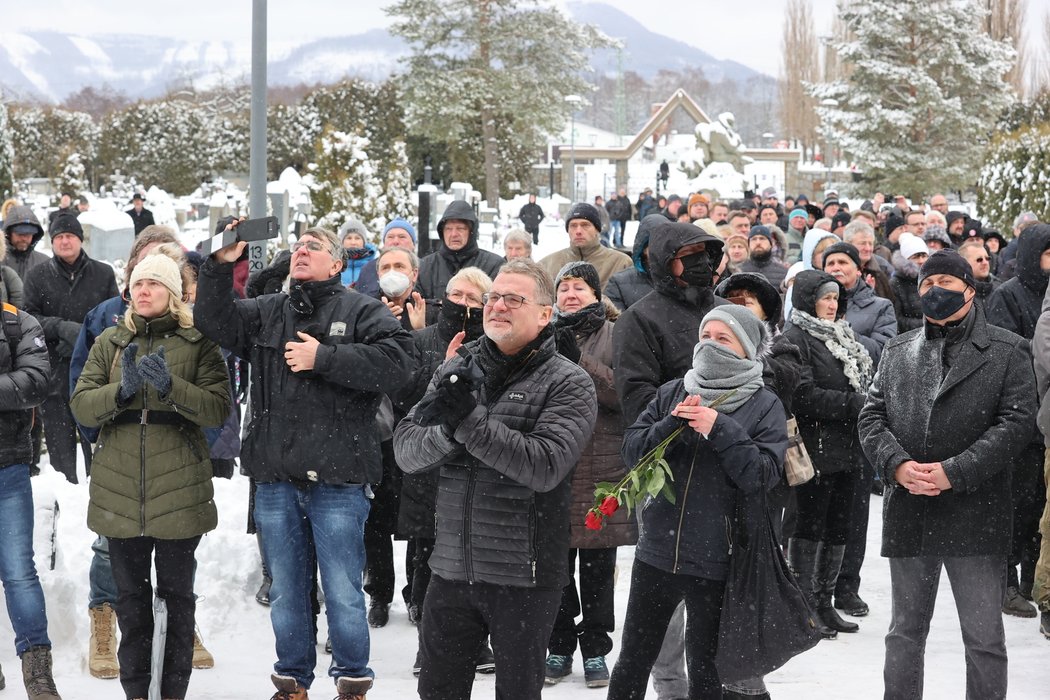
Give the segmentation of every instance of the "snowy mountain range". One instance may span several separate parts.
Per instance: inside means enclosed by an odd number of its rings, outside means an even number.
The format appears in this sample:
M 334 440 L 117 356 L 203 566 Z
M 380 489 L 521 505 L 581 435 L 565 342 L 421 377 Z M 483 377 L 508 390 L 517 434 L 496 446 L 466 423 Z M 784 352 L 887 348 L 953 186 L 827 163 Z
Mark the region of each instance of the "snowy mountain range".
M 164 37 L 115 34 L 85 36 L 51 31 L 0 32 L 0 83 L 5 99 L 33 99 L 56 103 L 90 85 L 97 88 L 107 85 L 133 99 L 158 97 L 179 86 L 192 85 L 198 89 L 246 82 L 250 71 L 250 45 L 227 42 L 205 42 Z M 335 82 L 348 76 L 379 80 L 389 77 L 406 51 L 404 43 L 381 28 L 363 33 L 294 44 L 283 43 L 270 27 L 268 81 L 273 86 Z M 743 81 L 760 74 L 742 64 L 718 59 L 685 43 L 648 30 L 628 15 L 611 6 L 595 2 L 569 2 L 568 9 L 577 21 L 593 24 L 623 42 L 622 68 L 649 78 L 661 69 L 701 68 L 710 82 L 726 79 Z M 616 73 L 619 59 L 616 51 L 604 50 L 594 54 L 592 64 L 600 73 Z

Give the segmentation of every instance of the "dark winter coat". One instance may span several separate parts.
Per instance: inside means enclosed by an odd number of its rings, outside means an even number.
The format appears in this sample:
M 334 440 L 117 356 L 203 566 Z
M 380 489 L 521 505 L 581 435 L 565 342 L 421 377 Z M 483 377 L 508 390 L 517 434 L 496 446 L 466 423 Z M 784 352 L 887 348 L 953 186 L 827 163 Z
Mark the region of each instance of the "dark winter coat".
M 896 272 L 890 283 L 894 299 L 894 308 L 897 319 L 898 333 L 902 333 L 921 327 L 923 323 L 923 315 L 918 288 L 919 266 L 914 262 L 904 259 L 899 250 L 893 253 L 893 262 Z
M 1016 258 L 1017 275 L 1003 283 L 988 299 L 986 306 L 989 322 L 1031 340 L 1040 314 L 1043 297 L 1048 285 L 1048 275 L 1040 269 L 1040 259 L 1043 252 L 1050 248 L 1050 225 L 1036 224 L 1027 228 L 1019 239 Z
M 766 261 L 759 262 L 749 258 L 742 263 L 739 268 L 740 272 L 754 273 L 763 275 L 775 288 L 780 289 L 787 274 L 788 268 L 774 257 L 771 255 Z
M 292 286 L 295 299 L 284 293 L 234 300 L 232 266 L 209 259 L 201 266 L 195 312 L 196 326 L 208 337 L 251 364 L 251 421 L 245 432 L 242 450 L 243 468 L 259 482 L 380 483 L 382 471 L 376 420 L 382 393 L 397 391 L 409 381 L 415 358 L 411 337 L 382 303 L 342 287 L 337 274 L 328 280 Z M 284 359 L 285 346 L 300 330 L 321 341 L 313 370 L 292 373 Z
M 48 256 L 34 250 L 36 246 L 45 233 L 31 207 L 23 205 L 11 207 L 3 221 L 3 225 L 5 232 L 9 231 L 13 226 L 20 224 L 27 224 L 36 228 L 27 251 L 21 252 L 13 248 L 10 244 L 10 232 L 5 234 L 5 240 L 8 244 L 8 254 L 3 260 L 3 265 L 15 270 L 20 279 L 24 281 L 30 269 L 49 260 Z
M 767 388 L 771 390 L 780 400 L 788 417 L 793 415 L 793 408 L 794 397 L 802 378 L 802 358 L 800 350 L 785 334 L 781 333 L 774 336 L 769 354 L 762 356 L 763 366 L 763 380 Z
M 25 284 L 26 311 L 34 315 L 42 326 L 47 343 L 53 372 L 52 394 L 68 396 L 69 387 L 64 383 L 67 373 L 59 370 L 60 364 L 69 362 L 82 324 L 88 312 L 103 301 L 119 295 L 113 270 L 109 265 L 91 259 L 83 250 L 73 265 L 68 265 L 56 257 L 30 271 Z
M 536 203 L 526 203 L 521 209 L 518 216 L 527 232 L 532 233 L 538 232 L 540 224 L 545 217 L 541 206 Z
M 28 313 L 5 306 L 0 315 L 0 322 L 5 322 L 13 315 L 17 316 L 20 338 L 16 347 L 11 348 L 6 331 L 0 330 L 0 468 L 18 464 L 29 464 L 33 457 L 33 443 L 30 435 L 35 408 L 47 397 L 50 378 L 50 367 L 43 332 L 38 321 Z
M 438 232 L 442 239 L 442 243 L 436 251 L 424 257 L 420 263 L 417 285 L 426 300 L 436 300 L 444 298 L 447 285 L 450 279 L 464 267 L 478 267 L 491 278 L 495 278 L 504 262 L 502 257 L 490 252 L 478 248 L 478 223 L 472 207 L 464 201 L 457 200 L 449 204 L 438 224 Z M 459 251 L 452 251 L 443 244 L 444 223 L 451 219 L 465 220 L 471 225 L 471 234 L 467 244 Z
M 575 337 L 581 355 L 579 364 L 593 380 L 597 397 L 597 415 L 593 434 L 590 441 L 584 448 L 572 478 L 571 547 L 591 549 L 631 545 L 637 541 L 637 531 L 633 516 L 629 518 L 624 508 L 605 520 L 605 526 L 599 531 L 587 529 L 585 523 L 587 512 L 594 504 L 594 488 L 598 482 L 616 483 L 626 475 L 627 468 L 621 456 L 624 428 L 621 409 L 614 385 L 612 333 L 616 314 L 607 314 L 608 320 L 578 328 Z
M 981 305 L 973 305 L 973 324 L 968 336 L 958 341 L 959 347 L 949 369 L 944 363 L 945 339 L 928 339 L 924 329 L 913 330 L 890 341 L 859 419 L 859 432 L 865 452 L 886 486 L 883 507 L 883 557 L 1007 555 L 1011 539 L 1011 463 L 1032 438 L 1036 408 L 1036 385 L 1027 340 L 987 323 Z M 940 461 L 953 488 L 935 496 L 912 495 L 895 481 L 896 467 L 910 459 L 921 463 Z
M 1037 423 L 1039 431 L 1044 438 L 1045 445 L 1050 449 L 1050 298 L 1044 295 L 1041 313 L 1031 345 L 1035 373 L 1037 377 L 1039 405 Z
M 75 419 L 86 426 L 102 428 L 93 456 L 87 526 L 101 536 L 123 538 L 145 536 L 163 539 L 183 539 L 198 536 L 217 527 L 217 511 L 213 500 L 212 469 L 203 428 L 220 426 L 229 413 L 231 402 L 227 368 L 220 349 L 194 328 L 181 328 L 170 314 L 148 322 L 135 315 L 136 332 L 122 324 L 105 330 L 93 346 L 70 403 Z M 122 355 L 131 342 L 138 343 L 137 359 L 163 348 L 173 384 L 164 398 L 148 381 L 124 406 L 116 400 L 122 376 Z M 141 423 L 136 414 L 149 411 L 146 425 Z M 178 422 L 150 422 L 158 416 Z
M 893 305 L 889 300 L 876 296 L 871 288 L 863 279 L 859 279 L 851 290 L 846 291 L 847 306 L 846 317 L 862 345 L 868 350 L 875 365 L 878 366 L 883 348 L 888 341 L 897 335 L 897 320 Z
M 872 255 L 867 264 L 862 264 L 862 277 L 866 279 L 870 275 L 874 281 L 874 285 L 869 284 L 878 297 L 889 300 L 896 306 L 896 299 L 891 284 L 891 277 L 894 273 L 893 264 L 881 255 Z
M 666 221 L 661 215 L 650 215 L 641 221 L 634 239 L 632 257 L 633 266 L 613 274 L 606 285 L 603 294 L 622 312 L 654 289 L 650 276 L 648 265 L 643 255 L 649 245 L 651 233 L 655 226 Z
M 716 580 L 726 580 L 730 556 L 730 523 L 734 516 L 738 493 L 751 494 L 770 489 L 780 482 L 787 445 L 786 418 L 781 402 L 767 389 L 761 389 L 732 414 L 719 414 L 710 435 L 705 439 L 687 426 L 664 454 L 674 476 L 675 504 L 668 501 L 663 494 L 647 497 L 638 510 L 639 539 L 635 554 L 639 560 L 667 572 Z M 633 464 L 684 423 L 669 413 L 686 395 L 683 381 L 679 378 L 660 387 L 654 399 L 625 433 L 622 453 L 626 463 Z
M 655 291 L 629 307 L 616 322 L 613 334 L 615 381 L 625 423 L 633 422 L 663 384 L 682 377 L 692 365 L 693 350 L 697 342 L 700 323 L 704 315 L 714 307 L 730 303 L 716 297 L 711 288 L 678 287 L 668 267 L 679 248 L 702 242 L 720 257 L 723 241 L 692 225 L 663 222 L 652 231 L 649 248 L 649 268 Z
M 414 422 L 415 409 L 397 425 L 394 442 L 396 461 L 407 474 L 440 468 L 435 547 L 429 561 L 432 572 L 446 580 L 559 590 L 568 582 L 568 553 L 570 541 L 571 473 L 591 435 L 596 415 L 595 388 L 584 370 L 557 353 L 552 333 L 517 371 L 512 373 L 497 395 L 490 395 L 486 386 L 479 389 L 478 404 L 449 437 L 444 426 L 423 427 Z M 479 353 L 479 341 L 464 346 L 470 353 Z M 463 361 L 458 356 L 442 367 L 443 371 Z M 434 391 L 435 379 L 427 391 Z
M 982 280 L 975 279 L 976 298 L 986 305 L 988 300 L 991 296 L 1004 282 L 993 274 L 990 274 L 986 279 Z
M 379 283 L 377 264 L 377 259 L 372 259 L 366 263 L 360 271 L 354 288 L 361 293 L 371 297 L 376 298 L 382 293 Z
M 134 232 L 136 236 L 147 227 L 151 225 L 155 225 L 155 221 L 152 212 L 144 207 L 139 213 L 133 208 L 125 211 L 132 219 L 134 227 Z

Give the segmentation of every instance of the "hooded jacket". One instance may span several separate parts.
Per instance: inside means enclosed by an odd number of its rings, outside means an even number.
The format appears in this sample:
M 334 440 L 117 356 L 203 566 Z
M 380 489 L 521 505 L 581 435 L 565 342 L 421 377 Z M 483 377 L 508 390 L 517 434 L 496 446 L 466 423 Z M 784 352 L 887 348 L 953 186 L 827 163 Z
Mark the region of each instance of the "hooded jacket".
M 1048 275 L 1040 269 L 1040 259 L 1043 252 L 1050 248 L 1050 224 L 1035 224 L 1026 229 L 1019 239 L 1016 259 L 1017 275 L 1006 281 L 988 297 L 986 309 L 989 322 L 1019 335 L 1029 340 L 1033 338 L 1039 317 L 1044 294 L 1048 285 Z
M 15 206 L 9 210 L 3 222 L 6 243 L 10 243 L 10 229 L 17 224 L 26 224 L 34 226 L 36 230 L 33 235 L 30 245 L 26 251 L 19 251 L 10 246 L 8 254 L 3 260 L 3 265 L 12 268 L 24 282 L 30 269 L 49 260 L 48 255 L 35 251 L 35 247 L 44 235 L 44 230 L 30 206 Z
M 613 340 L 616 390 L 622 406 L 625 424 L 633 423 L 663 384 L 682 377 L 692 365 L 693 350 L 698 340 L 700 322 L 709 309 L 729 303 L 716 297 L 711 288 L 681 287 L 670 271 L 670 263 L 680 248 L 703 242 L 711 254 L 712 267 L 717 268 L 723 249 L 723 241 L 690 224 L 681 224 L 664 221 L 652 230 L 649 248 L 649 269 L 655 291 L 628 308 L 614 325 Z
M 904 258 L 899 249 L 892 253 L 892 263 L 896 272 L 890 283 L 893 295 L 895 311 L 898 323 L 898 333 L 903 333 L 913 329 L 922 327 L 924 316 L 922 310 L 918 287 L 919 266 L 914 262 Z
M 20 309 L 24 305 L 23 292 L 23 282 L 14 269 L 2 264 L 5 260 L 7 249 L 6 237 L 0 237 L 0 303 L 8 303 Z
M 812 260 L 813 254 L 818 244 L 825 239 L 830 238 L 837 242 L 840 240 L 835 234 L 819 229 L 811 229 L 806 234 L 802 246 L 802 253 L 800 259 L 803 263 L 803 269 L 808 270 L 818 269 L 823 269 L 823 263 L 822 259 L 817 261 L 817 266 L 813 265 Z
M 648 264 L 642 256 L 649 244 L 652 231 L 657 225 L 666 222 L 665 217 L 657 214 L 647 215 L 641 222 L 634 239 L 632 255 L 633 267 L 614 273 L 606 285 L 603 294 L 622 312 L 654 289 L 650 276 Z
M 495 278 L 504 262 L 503 258 L 489 251 L 481 250 L 478 246 L 478 221 L 472 207 L 466 201 L 456 200 L 449 204 L 436 227 L 443 243 L 437 250 L 424 257 L 420 263 L 417 285 L 426 301 L 444 299 L 447 282 L 464 267 L 478 267 L 491 278 Z M 471 231 L 467 244 L 461 250 L 453 251 L 444 245 L 444 227 L 446 222 L 453 219 L 466 221 L 470 225 Z
M 801 354 L 801 378 L 794 397 L 793 406 L 799 425 L 799 430 L 817 472 L 826 474 L 852 470 L 857 467 L 860 447 L 856 431 L 857 419 L 866 395 L 853 389 L 844 371 L 842 362 L 833 356 L 823 341 L 817 339 L 799 326 L 793 325 L 784 332 L 788 340 L 798 347 Z M 833 276 L 820 271 L 810 271 L 797 277 L 791 294 L 803 301 L 794 308 L 812 315 L 816 315 L 817 290 L 827 282 L 835 282 L 840 290 L 836 320 L 843 318 L 847 312 L 847 302 L 844 288 Z

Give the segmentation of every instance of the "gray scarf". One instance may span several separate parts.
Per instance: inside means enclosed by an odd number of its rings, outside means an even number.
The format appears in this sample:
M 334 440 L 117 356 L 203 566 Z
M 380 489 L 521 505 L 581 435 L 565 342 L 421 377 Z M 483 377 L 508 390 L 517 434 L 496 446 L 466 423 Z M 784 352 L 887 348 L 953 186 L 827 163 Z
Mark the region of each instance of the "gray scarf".
M 735 394 L 715 408 L 716 411 L 726 414 L 731 414 L 750 399 L 763 385 L 763 365 L 761 361 L 739 357 L 731 350 L 711 340 L 700 341 L 695 347 L 693 358 L 693 368 L 686 372 L 684 379 L 685 388 L 690 395 L 701 395 L 701 405 L 709 407 L 711 403 L 730 390 L 736 390 Z
M 873 375 L 873 364 L 869 353 L 856 338 L 855 333 L 844 318 L 833 322 L 818 318 L 798 309 L 794 309 L 790 321 L 816 339 L 824 343 L 832 355 L 842 363 L 844 372 L 854 390 L 860 393 L 866 393 L 871 383 Z

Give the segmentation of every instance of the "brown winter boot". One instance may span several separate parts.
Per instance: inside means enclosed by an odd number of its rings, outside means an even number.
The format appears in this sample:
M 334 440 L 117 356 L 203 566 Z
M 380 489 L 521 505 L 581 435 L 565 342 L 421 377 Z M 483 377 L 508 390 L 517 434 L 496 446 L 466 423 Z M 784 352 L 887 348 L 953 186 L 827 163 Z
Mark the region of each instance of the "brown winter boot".
M 192 669 L 210 669 L 214 667 L 215 663 L 214 656 L 204 647 L 200 634 L 199 629 L 195 628 L 192 662 Z
M 55 685 L 52 672 L 52 658 L 50 648 L 41 646 L 29 648 L 21 657 L 23 678 L 29 700 L 61 700 Z
M 88 664 L 91 675 L 101 679 L 113 679 L 119 677 L 119 666 L 116 653 L 117 645 L 115 612 L 109 603 L 104 603 L 100 606 L 88 609 L 91 623 Z
M 275 674 L 271 674 L 271 679 L 278 691 L 272 696 L 270 700 L 308 700 L 308 691 L 293 678 Z
M 336 700 L 365 700 L 367 691 L 371 688 L 373 682 L 371 678 L 365 677 L 358 678 L 344 677 L 339 677 L 336 682 L 337 696 Z

